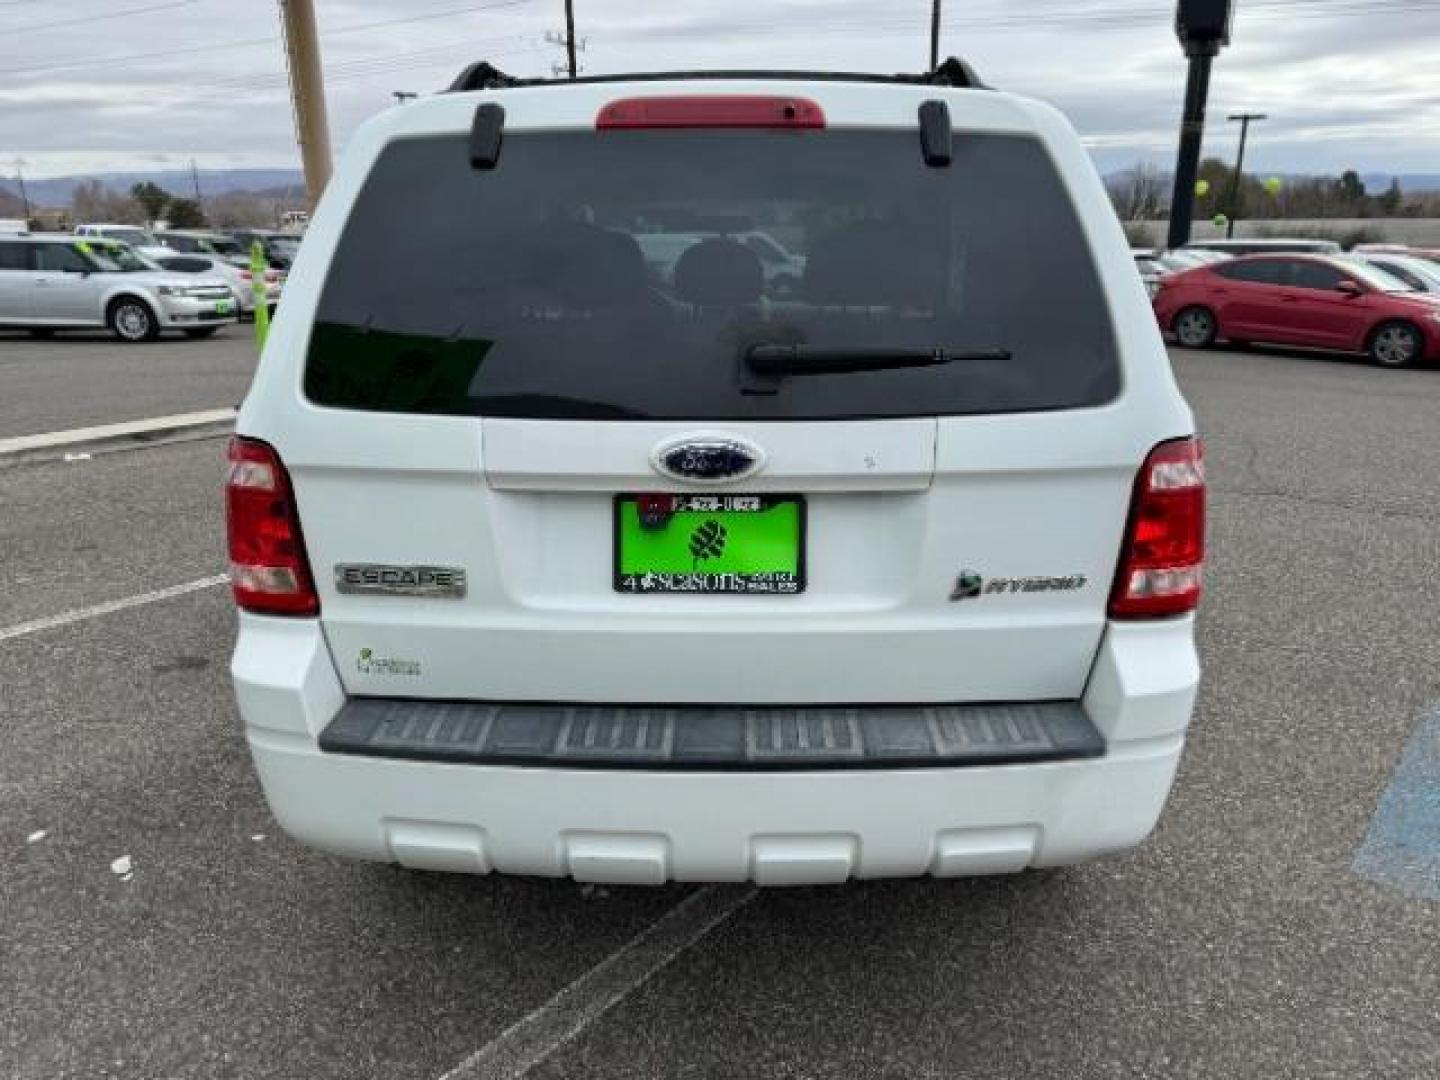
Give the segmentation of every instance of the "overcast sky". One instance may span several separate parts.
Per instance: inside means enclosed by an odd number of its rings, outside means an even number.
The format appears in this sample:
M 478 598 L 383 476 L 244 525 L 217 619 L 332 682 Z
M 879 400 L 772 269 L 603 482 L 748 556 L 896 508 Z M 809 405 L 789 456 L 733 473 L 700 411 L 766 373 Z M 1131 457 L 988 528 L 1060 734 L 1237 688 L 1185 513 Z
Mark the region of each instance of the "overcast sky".
M 0 0 L 0 176 L 11 175 L 17 157 L 33 175 L 184 166 L 192 156 L 204 167 L 297 166 L 275 0 Z M 1440 0 L 1240 0 L 1234 43 L 1216 64 L 1206 151 L 1233 157 L 1236 131 L 1223 117 L 1240 109 L 1267 111 L 1273 118 L 1256 130 L 1250 161 L 1257 171 L 1440 172 L 1440 77 L 1436 73 Z M 1050 100 L 1069 114 L 1106 171 L 1142 158 L 1166 164 L 1173 156 L 1185 74 L 1167 0 L 947 0 L 942 52 L 964 55 L 994 86 Z M 702 67 L 789 67 L 887 71 L 919 69 L 928 57 L 928 0 L 575 0 L 583 66 L 589 73 Z M 340 148 L 361 120 L 391 103 L 391 90 L 434 91 L 471 59 L 486 58 L 515 75 L 547 74 L 563 53 L 544 39 L 563 25 L 561 0 L 317 0 L 333 139 Z

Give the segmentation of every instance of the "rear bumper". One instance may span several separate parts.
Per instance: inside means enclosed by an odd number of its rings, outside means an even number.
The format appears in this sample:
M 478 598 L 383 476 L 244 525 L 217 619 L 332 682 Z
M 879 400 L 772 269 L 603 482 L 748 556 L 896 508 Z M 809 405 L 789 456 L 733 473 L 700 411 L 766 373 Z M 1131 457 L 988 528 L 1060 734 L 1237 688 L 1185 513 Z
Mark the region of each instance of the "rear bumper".
M 620 883 L 752 880 L 762 884 L 809 884 L 867 877 L 1000 873 L 1079 862 L 1135 846 L 1155 827 L 1178 765 L 1198 677 L 1189 620 L 1110 628 L 1084 700 L 1085 712 L 1107 740 L 1106 754 L 1092 759 L 958 768 L 831 769 L 822 771 L 670 771 L 463 764 L 326 753 L 316 740 L 346 702 L 316 622 L 243 616 L 233 669 L 240 708 L 261 782 L 279 824 L 300 841 L 334 853 L 434 870 L 531 874 Z

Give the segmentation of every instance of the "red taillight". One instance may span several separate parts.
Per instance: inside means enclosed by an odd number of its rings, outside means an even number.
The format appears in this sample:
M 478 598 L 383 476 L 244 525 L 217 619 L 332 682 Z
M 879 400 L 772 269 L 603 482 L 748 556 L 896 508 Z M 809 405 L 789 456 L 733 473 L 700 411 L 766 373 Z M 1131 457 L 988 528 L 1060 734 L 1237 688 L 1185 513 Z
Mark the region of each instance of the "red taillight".
M 1162 443 L 1148 455 L 1136 482 L 1120 564 L 1109 607 L 1112 619 L 1156 618 L 1181 614 L 1195 610 L 1201 595 L 1205 540 L 1205 483 L 1202 447 L 1198 439 L 1189 438 Z
M 817 129 L 825 127 L 825 116 L 820 106 L 812 100 L 794 97 L 745 95 L 693 95 L 625 98 L 608 103 L 597 114 L 596 127 L 600 130 L 667 128 L 772 128 Z
M 229 444 L 226 495 L 230 575 L 235 602 L 246 612 L 275 615 L 312 616 L 319 613 L 319 600 L 313 584 L 288 473 L 273 448 L 257 440 L 235 436 Z
M 275 283 L 279 281 L 279 271 L 274 269 L 265 270 L 264 278 L 267 283 Z
M 250 270 L 242 269 L 240 275 L 244 281 L 252 281 L 252 273 Z

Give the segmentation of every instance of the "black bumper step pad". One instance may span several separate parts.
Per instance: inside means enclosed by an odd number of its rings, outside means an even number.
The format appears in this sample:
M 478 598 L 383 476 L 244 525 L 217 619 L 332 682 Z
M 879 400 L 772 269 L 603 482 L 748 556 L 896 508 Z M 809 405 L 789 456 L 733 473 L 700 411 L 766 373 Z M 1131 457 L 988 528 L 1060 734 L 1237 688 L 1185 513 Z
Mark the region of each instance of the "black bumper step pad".
M 1095 758 L 1104 754 L 1105 742 L 1078 702 L 976 705 L 813 707 L 661 707 L 450 702 L 352 697 L 320 735 L 320 749 L 334 753 L 429 761 L 520 766 L 686 770 L 787 770 L 982 766 Z

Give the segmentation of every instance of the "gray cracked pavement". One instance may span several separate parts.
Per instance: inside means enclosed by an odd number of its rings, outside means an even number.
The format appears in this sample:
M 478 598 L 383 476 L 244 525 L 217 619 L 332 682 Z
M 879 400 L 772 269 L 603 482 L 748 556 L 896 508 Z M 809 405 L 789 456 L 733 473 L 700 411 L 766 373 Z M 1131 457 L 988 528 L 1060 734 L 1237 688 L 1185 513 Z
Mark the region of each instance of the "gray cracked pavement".
M 1440 909 L 1353 873 L 1350 863 L 1412 729 L 1440 695 L 1437 477 L 1440 473 L 1440 371 L 1390 372 L 1326 358 L 1175 350 L 1177 370 L 1206 431 L 1212 487 L 1210 595 L 1199 633 L 1207 677 L 1182 772 L 1158 834 L 1134 855 L 1060 873 L 958 882 L 900 881 L 761 893 L 531 1072 L 532 1077 L 1421 1077 L 1440 1064 Z M 418 875 L 319 856 L 275 834 L 249 765 L 224 677 L 233 621 L 222 589 L 213 589 L 0 643 L 0 852 L 0 1075 L 17 1080 L 65 1077 L 437 1078 L 673 908 L 689 889 L 591 891 L 567 882 Z M 0 626 L 209 575 L 219 570 L 218 440 L 0 472 Z M 128 853 L 135 877 L 123 883 L 108 865 Z

